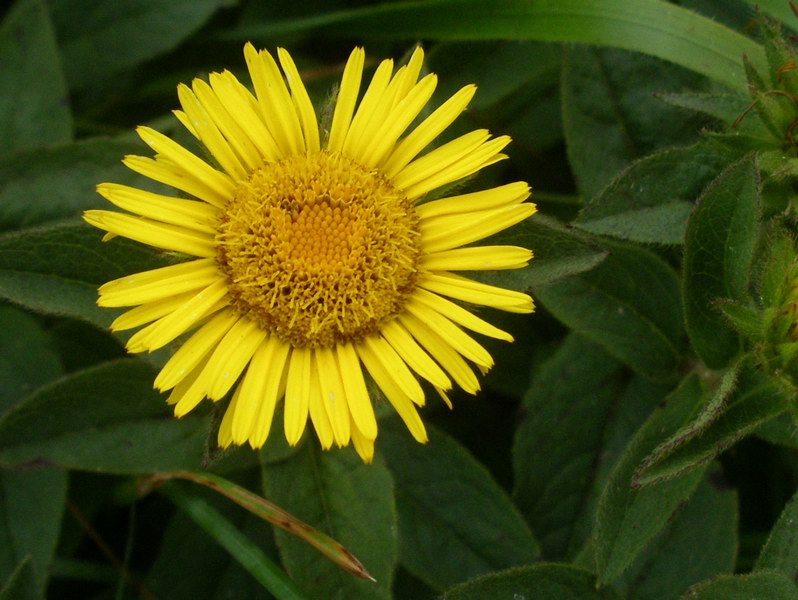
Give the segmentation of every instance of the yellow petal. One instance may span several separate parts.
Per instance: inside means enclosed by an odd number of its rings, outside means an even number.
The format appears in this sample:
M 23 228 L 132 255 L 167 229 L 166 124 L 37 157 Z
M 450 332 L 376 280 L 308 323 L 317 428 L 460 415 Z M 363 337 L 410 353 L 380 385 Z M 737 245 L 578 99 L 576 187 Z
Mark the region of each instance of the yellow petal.
M 408 313 L 398 316 L 399 321 L 430 354 L 451 376 L 454 381 L 466 392 L 473 395 L 479 391 L 480 385 L 474 373 L 459 353 L 454 350 L 449 343 L 435 333 L 424 323 Z
M 205 288 L 216 281 L 222 279 L 214 260 L 209 258 L 181 263 L 129 275 L 103 284 L 98 290 L 100 296 L 98 306 L 111 307 L 130 306 L 164 300 L 173 296 Z
M 310 392 L 311 364 L 312 351 L 304 348 L 293 348 L 290 357 L 286 390 L 285 395 L 284 424 L 286 439 L 290 445 L 297 445 L 304 431 L 308 415 L 308 405 Z
M 474 304 L 488 306 L 509 312 L 520 313 L 530 313 L 534 311 L 534 303 L 529 295 L 519 292 L 485 284 L 451 273 L 424 273 L 417 281 L 418 286 L 433 292 L 452 298 Z
M 216 253 L 214 240 L 211 235 L 182 227 L 167 224 L 140 217 L 102 210 L 89 210 L 84 212 L 83 219 L 92 226 L 126 238 L 158 248 L 182 253 L 198 257 L 213 257 Z
M 336 351 L 343 384 L 352 418 L 358 429 L 366 439 L 375 440 L 377 433 L 377 424 L 372 404 L 363 376 L 361 365 L 356 352 L 351 343 L 336 345 Z
M 428 439 L 424 425 L 410 397 L 400 388 L 395 379 L 388 371 L 382 360 L 365 344 L 361 344 L 355 347 L 358 354 L 372 377 L 404 422 L 415 439 L 424 444 Z
M 451 389 L 451 382 L 445 373 L 415 341 L 401 324 L 396 319 L 383 326 L 381 333 L 388 342 L 405 362 L 419 375 L 434 385 L 446 389 Z
M 348 134 L 359 92 L 365 58 L 364 48 L 356 47 L 351 53 L 344 70 L 335 106 L 327 145 L 327 149 L 332 152 L 340 151 Z
M 476 85 L 467 85 L 456 93 L 437 109 L 399 143 L 382 166 L 382 170 L 388 178 L 392 178 L 403 169 L 423 150 L 445 130 L 462 112 L 468 104 L 476 91 Z
M 336 444 L 340 447 L 348 445 L 350 438 L 350 412 L 347 396 L 343 384 L 337 358 L 331 348 L 316 348 L 315 353 L 315 361 L 318 371 L 321 402 L 324 406 L 332 427 Z
M 161 370 L 154 382 L 154 388 L 161 390 L 168 390 L 181 382 L 204 360 L 210 357 L 211 352 L 230 329 L 241 318 L 232 310 L 225 310 L 215 316 L 195 332 L 170 358 Z
M 216 224 L 221 213 L 219 209 L 204 202 L 190 200 L 162 195 L 119 184 L 109 183 L 102 183 L 97 186 L 97 192 L 113 204 L 126 211 L 161 222 L 207 233 L 213 235 L 216 231 Z
M 318 125 L 314 109 L 299 73 L 289 53 L 284 48 L 278 48 L 278 57 L 291 90 L 291 95 L 295 108 L 300 120 L 305 139 L 305 146 L 308 152 L 317 152 L 320 148 Z
M 418 216 L 423 220 L 441 216 L 476 212 L 498 208 L 508 205 L 521 203 L 530 196 L 530 186 L 524 182 L 516 182 L 485 190 L 443 198 L 418 205 L 415 210 Z
M 520 268 L 527 265 L 532 256 L 532 252 L 526 248 L 511 246 L 479 246 L 475 247 L 460 248 L 441 251 L 424 255 L 419 264 L 424 269 L 432 270 L 455 271 L 469 270 L 474 271 L 513 269 Z

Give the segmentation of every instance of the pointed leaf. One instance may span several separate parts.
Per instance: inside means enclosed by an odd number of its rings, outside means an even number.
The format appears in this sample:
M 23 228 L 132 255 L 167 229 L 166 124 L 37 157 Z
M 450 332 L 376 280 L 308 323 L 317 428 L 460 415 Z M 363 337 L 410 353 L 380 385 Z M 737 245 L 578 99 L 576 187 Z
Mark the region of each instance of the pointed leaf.
M 739 440 L 788 409 L 788 398 L 780 387 L 766 377 L 752 370 L 746 370 L 742 375 L 738 388 L 728 400 L 724 411 L 707 424 L 696 423 L 689 424 L 655 452 L 655 459 L 645 461 L 636 475 L 636 481 L 645 486 L 666 479 L 674 477 L 704 465 Z
M 722 368 L 740 349 L 739 337 L 713 303 L 721 299 L 746 301 L 750 268 L 758 233 L 758 220 L 760 209 L 760 184 L 757 166 L 753 158 L 748 157 L 729 167 L 706 190 L 689 220 L 685 244 L 683 292 L 687 330 L 696 353 L 711 368 Z
M 443 590 L 455 584 L 492 571 L 536 561 L 540 546 L 515 507 L 487 470 L 453 439 L 427 425 L 430 442 L 422 446 L 409 440 L 405 426 L 395 418 L 380 422 L 379 445 L 396 482 L 396 498 L 399 521 L 399 546 L 401 562 L 410 572 L 436 589 Z

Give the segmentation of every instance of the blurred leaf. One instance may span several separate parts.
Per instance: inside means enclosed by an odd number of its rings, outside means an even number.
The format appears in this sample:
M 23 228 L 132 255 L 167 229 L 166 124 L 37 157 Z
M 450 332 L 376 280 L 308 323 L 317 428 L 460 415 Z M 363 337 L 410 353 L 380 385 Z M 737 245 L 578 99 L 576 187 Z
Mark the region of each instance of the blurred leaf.
M 490 238 L 490 243 L 517 245 L 532 249 L 535 255 L 527 268 L 499 271 L 468 273 L 474 279 L 502 287 L 524 291 L 537 288 L 567 276 L 589 271 L 606 258 L 608 252 L 588 235 L 562 224 L 551 218 L 536 213 L 534 216 L 508 230 Z
M 599 581 L 610 582 L 620 576 L 637 558 L 644 549 L 667 525 L 694 491 L 702 478 L 703 470 L 699 469 L 681 477 L 641 489 L 634 489 L 631 484 L 635 470 L 643 458 L 680 426 L 696 408 L 701 398 L 701 390 L 697 377 L 689 375 L 677 389 L 668 396 L 662 409 L 657 410 L 636 433 L 610 475 L 598 504 L 594 534 L 594 550 Z
M 755 566 L 754 571 L 771 570 L 782 573 L 794 581 L 798 578 L 798 494 L 797 492 L 787 504 L 778 520 L 773 527 L 767 540 L 761 551 Z
M 37 312 L 72 317 L 87 321 L 103 328 L 107 328 L 117 312 L 96 307 L 97 285 L 130 273 L 164 266 L 169 263 L 165 254 L 158 254 L 140 244 L 121 239 L 115 239 L 105 243 L 101 241 L 102 233 L 86 225 L 61 225 L 4 235 L 0 235 L 0 297 Z
M 652 91 L 671 91 L 701 86 L 705 80 L 688 71 L 641 54 L 577 45 L 566 50 L 562 78 L 563 119 L 569 159 L 580 192 L 589 201 L 595 198 L 616 175 L 634 161 L 657 149 L 691 142 L 698 137 L 698 121 L 693 115 L 667 105 L 653 95 Z M 646 209 L 662 203 L 656 199 L 645 204 Z
M 348 448 L 344 450 L 322 451 L 313 439 L 287 460 L 263 465 L 262 471 L 265 496 L 298 518 L 323 531 L 346 546 L 354 555 L 362 558 L 365 567 L 377 583 L 360 580 L 342 571 L 303 542 L 281 530 L 274 531 L 284 566 L 290 575 L 310 597 L 335 600 L 362 599 L 386 599 L 390 597 L 391 582 L 397 558 L 396 510 L 393 497 L 393 483 L 387 469 L 378 463 L 366 465 Z
M 0 414 L 29 394 L 37 387 L 55 379 L 62 374 L 62 367 L 51 338 L 43 329 L 37 320 L 22 311 L 12 307 L 0 306 Z
M 648 54 L 670 61 L 730 86 L 745 89 L 746 82 L 740 56 L 745 53 L 756 64 L 765 64 L 762 47 L 749 39 L 707 18 L 660 0 L 638 0 L 632 4 L 625 0 L 538 0 L 533 3 L 520 3 L 514 0 L 498 0 L 488 3 L 477 0 L 428 0 L 423 2 L 394 2 L 366 8 L 327 13 L 302 19 L 278 21 L 263 24 L 245 25 L 224 35 L 225 39 L 266 41 L 278 34 L 322 29 L 325 35 L 363 36 L 392 39 L 401 38 L 455 40 L 515 39 L 557 42 L 571 42 L 616 47 Z
M 682 320 L 677 278 L 673 270 L 655 254 L 633 246 L 604 243 L 610 254 L 601 264 L 589 271 L 557 281 L 536 290 L 537 297 L 548 310 L 568 327 L 603 347 L 612 355 L 642 374 L 657 379 L 670 379 L 681 356 Z
M 102 472 L 143 474 L 161 470 L 197 469 L 202 459 L 208 425 L 205 418 L 191 415 L 179 420 L 173 417 L 163 395 L 151 389 L 155 371 L 139 360 L 126 359 L 108 363 L 76 373 L 40 389 L 5 413 L 0 420 L 0 465 L 41 464 Z
M 34 574 L 33 563 L 29 555 L 22 561 L 6 580 L 2 582 L 2 587 L 0 587 L 0 600 L 39 600 L 44 597 L 38 588 Z
M 399 550 L 402 564 L 418 578 L 439 590 L 492 571 L 536 561 L 540 552 L 537 541 L 506 494 L 496 483 L 489 472 L 453 439 L 427 425 L 429 443 L 422 446 L 409 439 L 405 426 L 396 418 L 380 421 L 379 445 L 396 483 L 396 499 L 399 521 Z
M 709 577 L 731 572 L 734 567 L 738 543 L 737 536 L 738 520 L 737 495 L 735 491 L 719 489 L 712 482 L 713 476 L 711 472 L 709 477 L 700 485 L 685 507 L 652 546 L 630 569 L 621 582 L 615 581 L 616 588 L 626 591 L 625 596 L 637 600 L 658 600 L 676 598 L 690 586 Z
M 577 335 L 569 335 L 552 358 L 538 370 L 523 401 L 523 419 L 516 432 L 513 450 L 514 482 L 514 500 L 542 542 L 546 558 L 563 558 L 579 543 L 574 540 L 578 518 L 582 515 L 600 462 L 606 428 L 621 394 L 623 367 L 599 346 Z
M 561 51 L 556 45 L 533 42 L 500 41 L 437 43 L 429 53 L 426 61 L 430 71 L 441 75 L 435 94 L 441 98 L 448 98 L 465 85 L 476 84 L 479 90 L 469 105 L 469 111 L 489 109 L 493 105 L 517 91 L 529 81 L 541 79 L 556 83 L 559 73 L 561 61 Z
M 72 119 L 65 80 L 50 18 L 43 0 L 17 0 L 0 25 L 0 121 L 0 154 L 14 152 L 51 144 L 69 141 L 72 137 Z
M 207 534 L 182 512 L 176 511 L 163 530 L 154 563 L 147 573 L 146 585 L 155 597 L 171 600 L 228 600 L 232 598 L 245 598 L 249 600 L 273 600 L 273 596 L 266 591 L 254 578 L 242 573 L 243 569 L 235 559 L 219 545 L 209 544 Z M 225 511 L 225 516 L 237 526 L 238 530 L 270 557 L 276 559 L 277 551 L 273 541 L 270 525 L 244 511 Z M 187 548 L 201 549 L 201 551 L 186 552 Z
M 512 569 L 483 576 L 451 589 L 444 594 L 441 600 L 478 600 L 495 599 L 574 600 L 620 600 L 620 596 L 610 588 L 598 588 L 594 575 L 590 573 L 566 564 L 549 563 Z
M 683 242 L 688 218 L 696 200 L 709 182 L 715 178 L 725 164 L 720 156 L 701 143 L 689 147 L 665 150 L 636 161 L 619 174 L 597 197 L 587 203 L 574 224 L 581 228 L 596 234 L 602 234 L 644 243 L 678 244 Z
M 722 368 L 740 349 L 739 338 L 721 312 L 712 305 L 719 299 L 747 301 L 750 268 L 758 235 L 758 220 L 760 209 L 760 184 L 756 161 L 749 157 L 730 166 L 705 191 L 689 220 L 685 244 L 683 292 L 686 327 L 696 353 L 711 368 Z
M 56 469 L 19 470 L 2 469 L 0 473 L 0 581 L 6 580 L 15 571 L 22 560 L 30 555 L 33 571 L 39 590 L 44 590 L 58 539 L 66 499 L 67 485 L 67 472 Z
M 182 492 L 176 486 L 163 491 L 167 496 L 221 546 L 264 587 L 272 593 L 277 600 L 301 600 L 305 598 L 295 585 L 263 552 L 259 547 L 240 531 L 222 514 L 201 498 Z
M 33 150 L 0 158 L 0 230 L 15 229 L 79 216 L 83 210 L 90 208 L 107 208 L 111 206 L 95 192 L 95 185 L 104 181 L 131 184 L 143 189 L 158 189 L 143 178 L 123 166 L 121 162 L 124 155 L 142 152 L 143 145 L 136 142 L 96 138 L 69 144 Z
M 738 361 L 721 374 L 716 388 L 710 395 L 706 395 L 707 400 L 697 413 L 689 421 L 670 437 L 658 446 L 646 459 L 638 470 L 637 474 L 638 478 L 641 473 L 645 474 L 647 470 L 680 447 L 701 435 L 717 420 L 726 406 L 729 398 L 736 389 L 738 376 L 742 368 L 742 361 Z
M 645 462 L 636 476 L 637 481 L 642 485 L 648 485 L 662 479 L 673 477 L 707 463 L 722 452 L 766 422 L 787 410 L 789 400 L 785 395 L 784 391 L 770 380 L 754 371 L 747 371 L 742 375 L 739 386 L 730 399 L 726 408 L 714 421 L 702 428 L 687 427 L 691 434 L 685 438 L 678 434 L 672 439 L 678 441 L 675 445 L 669 440 L 660 452 L 655 452 L 656 458 Z M 696 428 L 699 433 L 694 438 Z
M 777 19 L 786 26 L 794 30 L 798 30 L 798 21 L 795 14 L 790 9 L 789 2 L 784 2 L 780 0 L 745 0 L 750 6 L 769 14 Z
M 702 584 L 697 585 L 680 598 L 686 600 L 798 600 L 798 589 L 790 579 L 779 573 L 769 572 L 760 572 L 747 575 L 729 575 L 718 577 Z
M 90 87 L 96 82 L 103 82 L 115 74 L 167 53 L 176 47 L 204 24 L 222 4 L 222 0 L 99 0 L 87 3 L 83 0 L 48 0 L 64 60 L 64 66 L 70 88 L 79 89 Z

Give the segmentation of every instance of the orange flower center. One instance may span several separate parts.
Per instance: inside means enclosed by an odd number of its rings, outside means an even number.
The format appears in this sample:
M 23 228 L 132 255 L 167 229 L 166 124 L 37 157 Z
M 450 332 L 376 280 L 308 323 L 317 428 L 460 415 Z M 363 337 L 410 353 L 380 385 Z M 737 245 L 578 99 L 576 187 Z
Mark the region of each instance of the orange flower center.
M 239 187 L 221 219 L 216 237 L 218 263 L 227 277 L 233 307 L 295 347 L 330 347 L 339 342 L 356 340 L 374 332 L 401 311 L 415 285 L 420 249 L 417 216 L 410 201 L 387 178 L 337 153 L 321 152 L 293 157 L 258 168 Z

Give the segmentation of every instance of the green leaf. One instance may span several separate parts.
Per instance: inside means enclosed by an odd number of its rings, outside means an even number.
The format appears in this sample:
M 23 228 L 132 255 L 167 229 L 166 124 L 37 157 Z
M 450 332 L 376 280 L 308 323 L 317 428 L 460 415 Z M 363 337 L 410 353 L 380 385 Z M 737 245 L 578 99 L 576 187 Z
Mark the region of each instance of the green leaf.
M 682 600 L 798 600 L 798 589 L 790 579 L 779 573 L 767 572 L 760 572 L 747 575 L 729 575 L 718 577 L 707 582 L 696 586 L 681 597 Z
M 754 571 L 773 570 L 782 573 L 794 581 L 798 578 L 798 493 L 796 493 L 785 507 L 777 522 L 773 527 L 767 540 L 761 551 L 755 566 Z
M 735 390 L 742 365 L 742 361 L 738 361 L 722 374 L 715 390 L 693 418 L 654 450 L 646 459 L 637 472 L 637 476 L 644 475 L 651 466 L 656 464 L 682 446 L 701 435 L 718 419 L 726 405 L 729 398 Z M 639 478 L 635 483 L 640 483 Z
M 709 577 L 729 573 L 733 570 L 738 547 L 737 531 L 738 523 L 737 494 L 732 490 L 717 489 L 713 483 L 713 473 L 710 473 L 684 508 L 648 551 L 643 554 L 622 579 L 615 582 L 616 588 L 625 591 L 625 596 L 639 600 L 652 600 L 664 598 L 675 598 L 690 586 Z M 718 471 L 714 477 L 722 476 Z
M 536 214 L 529 219 L 500 234 L 491 237 L 488 243 L 516 245 L 532 249 L 534 256 L 528 267 L 521 269 L 487 272 L 472 272 L 469 276 L 480 281 L 507 288 L 525 291 L 539 287 L 566 277 L 587 271 L 593 268 L 606 258 L 608 252 L 588 235 L 570 228 L 549 217 Z
M 612 355 L 637 371 L 655 379 L 669 379 L 680 359 L 682 330 L 681 306 L 676 275 L 668 265 L 654 254 L 643 249 L 608 242 L 604 244 L 611 253 L 603 262 L 590 271 L 566 278 L 536 290 L 536 295 L 546 309 L 571 329 L 605 348 Z
M 689 147 L 664 150 L 639 160 L 628 167 L 597 196 L 585 206 L 574 224 L 583 229 L 599 235 L 608 235 L 637 242 L 665 244 L 678 244 L 684 241 L 687 221 L 695 201 L 709 182 L 715 178 L 725 164 L 724 160 L 716 153 L 703 144 L 697 144 Z
M 97 285 L 130 273 L 169 265 L 166 255 L 156 253 L 140 244 L 121 239 L 115 239 L 105 243 L 101 241 L 102 233 L 86 225 L 61 225 L 0 236 L 0 297 L 37 312 L 77 318 L 105 328 L 110 324 L 117 312 L 96 307 Z
M 49 464 L 70 468 L 123 474 L 128 473 L 142 474 L 160 470 L 197 469 L 201 463 L 208 429 L 207 419 L 192 415 L 179 420 L 172 416 L 163 396 L 151 388 L 155 374 L 153 368 L 137 360 L 125 359 L 78 372 L 40 389 L 0 417 L 0 465 Z
M 58 469 L 16 470 L 2 469 L 0 473 L 0 581 L 5 580 L 13 574 L 22 560 L 30 555 L 34 574 L 39 590 L 44 590 L 58 539 L 66 499 L 67 483 L 67 472 Z
M 691 375 L 686 378 L 679 387 L 666 398 L 664 407 L 653 413 L 632 439 L 610 475 L 597 507 L 593 542 L 598 576 L 601 582 L 611 582 L 620 576 L 637 558 L 644 549 L 667 525 L 694 491 L 702 478 L 703 470 L 698 469 L 679 478 L 663 482 L 641 489 L 632 488 L 633 475 L 641 460 L 684 423 L 700 401 L 702 394 L 697 377 Z
M 697 424 L 691 423 L 656 452 L 655 460 L 648 460 L 642 465 L 637 477 L 640 485 L 647 485 L 660 480 L 673 477 L 705 464 L 762 425 L 787 410 L 789 400 L 784 391 L 773 381 L 752 370 L 747 370 L 742 373 L 740 383 L 723 412 L 707 425 L 700 416 Z M 686 439 L 680 436 L 687 431 Z
M 580 192 L 589 201 L 595 198 L 616 175 L 635 160 L 657 149 L 691 142 L 697 139 L 699 121 L 693 115 L 667 105 L 652 95 L 651 91 L 668 91 L 701 87 L 705 80 L 688 71 L 641 54 L 584 46 L 566 49 L 562 79 L 562 107 L 564 128 L 570 164 Z M 661 203 L 654 200 L 647 207 Z
M 40 146 L 68 141 L 72 138 L 72 123 L 68 95 L 54 34 L 47 8 L 42 0 L 17 0 L 0 25 L 0 123 L 0 154 L 24 150 Z
M 632 5 L 626 0 L 538 0 L 533 3 L 503 0 L 485 3 L 480 0 L 429 0 L 423 1 L 392 3 L 356 10 L 332 12 L 303 19 L 270 22 L 266 24 L 243 26 L 225 35 L 227 39 L 267 41 L 279 34 L 323 29 L 325 35 L 363 36 L 393 39 L 401 38 L 454 40 L 519 39 L 558 42 L 573 42 L 614 47 L 645 53 L 677 64 L 733 87 L 745 89 L 746 83 L 741 57 L 744 53 L 757 64 L 765 64 L 764 51 L 755 42 L 707 18 L 660 0 L 637 0 Z
M 105 83 L 113 75 L 171 51 L 203 25 L 223 3 L 219 0 L 172 0 L 165 2 L 158 0 L 98 0 L 87 5 L 83 0 L 49 0 L 70 88 L 79 89 L 90 87 L 97 82 Z
M 759 231 L 758 220 L 760 209 L 760 185 L 756 161 L 749 156 L 730 166 L 706 190 L 689 220 L 685 242 L 683 292 L 686 327 L 696 353 L 710 368 L 722 368 L 740 349 L 739 337 L 713 303 L 720 299 L 745 301 L 748 295 L 749 273 Z
M 517 505 L 541 540 L 547 558 L 560 558 L 575 550 L 584 540 L 573 539 L 577 536 L 577 520 L 583 515 L 600 460 L 606 428 L 621 392 L 623 367 L 597 345 L 577 335 L 570 335 L 549 361 L 538 370 L 523 401 L 523 419 L 516 432 L 513 446 L 514 496 Z
M 428 425 L 429 443 L 421 446 L 408 437 L 406 427 L 396 418 L 380 421 L 379 446 L 396 483 L 396 499 L 399 522 L 399 549 L 402 565 L 417 577 L 435 589 L 443 590 L 455 584 L 492 571 L 536 561 L 540 552 L 538 543 L 515 507 L 487 470 L 453 439 Z
M 144 146 L 138 142 L 96 138 L 90 140 L 22 152 L 0 158 L 0 230 L 13 229 L 76 217 L 87 208 L 109 208 L 110 204 L 95 192 L 96 185 L 104 180 L 134 185 L 143 189 L 155 190 L 159 188 L 123 166 L 121 162 L 124 155 L 141 152 Z
M 271 592 L 277 600 L 302 600 L 306 598 L 289 578 L 264 554 L 262 550 L 222 514 L 201 498 L 184 492 L 177 487 L 170 487 L 163 492 L 184 512 L 222 547 L 248 572 L 265 588 Z
M 0 414 L 33 391 L 36 387 L 53 380 L 60 376 L 62 372 L 61 362 L 50 337 L 43 329 L 36 319 L 22 311 L 3 305 L 0 309 Z
M 284 565 L 290 575 L 310 597 L 335 600 L 360 599 L 386 599 L 390 597 L 391 584 L 397 557 L 396 509 L 393 496 L 393 484 L 389 471 L 377 461 L 370 465 L 364 465 L 351 449 L 322 451 L 314 439 L 289 458 L 262 466 L 264 496 L 305 522 L 323 531 L 346 546 L 354 555 L 361 558 L 367 571 L 376 579 L 376 583 L 360 580 L 341 570 L 305 543 L 281 530 L 276 530 L 275 535 Z
M 620 600 L 620 596 L 610 588 L 598 588 L 593 574 L 565 564 L 549 563 L 508 570 L 483 576 L 451 589 L 444 594 L 441 600 L 484 600 L 489 598 L 502 599 L 517 599 L 528 598 L 536 600 Z
M 24 559 L 4 582 L 0 588 L 0 600 L 40 600 L 43 596 L 37 585 L 34 573 L 33 564 L 30 555 Z

